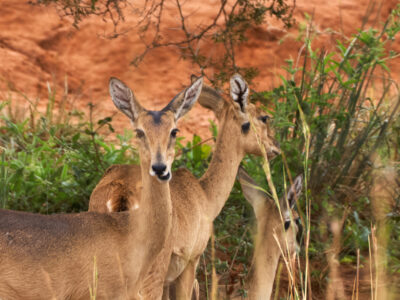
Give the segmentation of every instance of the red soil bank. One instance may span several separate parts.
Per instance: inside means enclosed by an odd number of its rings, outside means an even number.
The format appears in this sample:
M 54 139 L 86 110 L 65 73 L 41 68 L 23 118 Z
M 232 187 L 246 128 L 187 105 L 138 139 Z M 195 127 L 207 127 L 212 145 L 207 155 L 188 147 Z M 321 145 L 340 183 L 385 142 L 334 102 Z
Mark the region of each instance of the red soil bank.
M 178 50 L 171 48 L 159 49 L 148 54 L 138 69 L 129 64 L 135 55 L 144 49 L 134 29 L 124 35 L 112 40 L 102 38 L 103 32 L 110 32 L 111 26 L 100 18 L 92 17 L 82 22 L 79 30 L 75 29 L 68 18 L 60 18 L 54 7 L 31 6 L 26 0 L 3 0 L 0 9 L 0 92 L 3 99 L 10 93 L 21 105 L 27 102 L 14 91 L 21 91 L 33 99 L 40 96 L 39 107 L 45 105 L 47 92 L 47 82 L 54 83 L 61 95 L 63 90 L 65 75 L 68 79 L 69 91 L 72 95 L 81 95 L 73 101 L 75 106 L 82 109 L 90 102 L 96 104 L 96 118 L 112 115 L 116 112 L 108 94 L 108 77 L 115 76 L 125 81 L 134 91 L 137 97 L 147 108 L 160 109 L 190 81 L 189 76 L 199 71 L 187 61 L 180 60 Z M 250 38 L 237 52 L 239 66 L 254 66 L 261 70 L 252 87 L 257 90 L 270 88 L 279 84 L 277 73 L 282 73 L 281 67 L 285 64 L 284 60 L 291 57 L 295 59 L 302 44 L 295 41 L 297 26 L 289 31 L 285 30 L 280 22 L 272 20 L 267 24 L 250 32 Z M 360 27 L 369 0 L 347 0 L 335 1 L 297 0 L 294 15 L 298 22 L 302 22 L 304 13 L 313 14 L 316 27 L 322 32 L 327 28 L 350 35 Z M 181 123 L 182 134 L 189 136 L 194 133 L 208 137 L 208 120 L 213 115 L 197 105 L 193 110 Z M 184 8 L 187 14 L 192 13 L 191 24 L 198 22 L 206 24 L 216 15 L 215 7 L 221 2 L 214 0 L 186 1 Z M 173 7 L 167 5 L 164 22 L 171 28 L 176 27 L 180 19 Z M 337 35 L 324 33 L 319 36 L 317 45 L 329 49 L 333 47 Z M 398 2 L 394 0 L 382 1 L 380 17 L 374 21 L 381 22 Z M 129 128 L 129 123 L 122 114 L 118 113 L 114 119 L 113 124 L 120 133 L 124 127 Z M 135 23 L 135 18 L 127 14 L 127 20 L 120 28 L 132 28 Z M 391 64 L 393 76 L 398 79 L 400 61 Z M 400 52 L 400 42 L 396 43 L 395 47 Z M 211 48 L 210 53 L 216 50 Z

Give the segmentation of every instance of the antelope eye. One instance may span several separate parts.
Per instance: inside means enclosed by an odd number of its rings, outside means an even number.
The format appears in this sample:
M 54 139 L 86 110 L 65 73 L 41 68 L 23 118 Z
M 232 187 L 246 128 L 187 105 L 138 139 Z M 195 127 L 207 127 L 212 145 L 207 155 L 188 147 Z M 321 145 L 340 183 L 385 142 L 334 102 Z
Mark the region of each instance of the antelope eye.
M 301 240 L 303 232 L 303 226 L 302 226 L 300 218 L 297 218 L 295 222 L 296 222 L 298 231 L 297 230 L 296 239 L 299 244 L 301 243 Z
M 171 135 L 172 138 L 176 138 L 177 134 L 179 131 L 180 130 L 176 128 L 172 130 L 170 135 Z
M 264 123 L 266 124 L 267 122 L 270 118 L 269 116 L 265 115 L 266 116 L 261 116 L 259 119 Z
M 284 226 L 286 232 L 289 228 L 291 223 L 291 221 L 290 220 L 286 221 L 285 220 Z
M 136 137 L 141 138 L 143 138 L 145 135 L 144 131 L 140 129 L 136 129 Z
M 249 132 L 250 126 L 250 122 L 245 122 L 247 123 L 242 124 L 242 132 L 243 134 L 247 134 Z

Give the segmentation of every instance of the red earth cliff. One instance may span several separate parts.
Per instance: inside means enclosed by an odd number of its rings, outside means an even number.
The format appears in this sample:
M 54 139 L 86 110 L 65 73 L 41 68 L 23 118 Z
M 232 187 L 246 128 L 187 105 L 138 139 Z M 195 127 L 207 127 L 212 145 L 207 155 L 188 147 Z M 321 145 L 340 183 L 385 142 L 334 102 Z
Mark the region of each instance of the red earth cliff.
M 86 109 L 89 101 L 96 105 L 96 117 L 100 118 L 115 114 L 116 110 L 111 101 L 108 92 L 108 80 L 110 76 L 115 76 L 126 82 L 133 90 L 138 98 L 147 108 L 160 109 L 189 82 L 191 73 L 198 74 L 199 70 L 188 61 L 180 59 L 178 51 L 173 48 L 165 48 L 154 50 L 148 54 L 138 68 L 129 64 L 137 53 L 143 50 L 143 45 L 134 29 L 115 39 L 104 39 L 104 32 L 109 32 L 111 27 L 100 18 L 91 17 L 81 22 L 79 30 L 74 28 L 70 19 L 60 17 L 54 7 L 31 5 L 25 0 L 3 0 L 0 9 L 0 92 L 4 100 L 11 94 L 15 102 L 22 105 L 27 103 L 16 91 L 20 91 L 32 99 L 40 97 L 39 106 L 45 106 L 48 82 L 62 94 L 66 77 L 68 82 L 68 90 L 71 95 L 78 95 L 74 101 L 75 108 Z M 281 68 L 285 63 L 285 59 L 297 57 L 301 44 L 295 40 L 298 26 L 286 31 L 278 20 L 270 20 L 267 24 L 251 31 L 249 40 L 237 50 L 238 66 L 255 66 L 261 72 L 254 82 L 254 90 L 269 89 L 279 84 L 278 74 L 283 72 Z M 304 12 L 313 15 L 315 25 L 320 33 L 316 45 L 330 50 L 334 46 L 337 34 L 323 32 L 330 27 L 335 32 L 350 35 L 360 28 L 369 0 L 347 0 L 335 1 L 297 0 L 294 15 L 298 23 L 304 20 Z M 183 135 L 189 136 L 194 133 L 208 137 L 208 119 L 213 117 L 211 113 L 197 105 L 181 123 Z M 206 25 L 215 15 L 219 1 L 213 0 L 200 1 L 187 1 L 184 8 L 186 13 L 193 13 L 192 23 L 200 21 Z M 371 24 L 382 22 L 398 2 L 393 0 L 383 2 L 375 8 L 380 10 L 380 17 L 372 20 Z M 167 5 L 164 22 L 171 28 L 178 26 L 179 18 L 173 7 Z M 120 133 L 124 127 L 129 128 L 129 123 L 121 113 L 116 113 L 113 124 Z M 392 76 L 398 80 L 400 62 L 391 62 Z M 133 28 L 136 19 L 128 14 L 126 22 L 122 24 L 122 28 Z M 395 47 L 400 52 L 400 44 L 397 40 Z

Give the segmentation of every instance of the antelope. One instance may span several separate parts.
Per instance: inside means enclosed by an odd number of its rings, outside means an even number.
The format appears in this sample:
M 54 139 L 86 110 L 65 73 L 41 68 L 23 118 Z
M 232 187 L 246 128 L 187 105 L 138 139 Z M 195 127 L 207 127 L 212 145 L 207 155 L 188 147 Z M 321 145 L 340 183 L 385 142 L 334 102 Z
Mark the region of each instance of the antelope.
M 214 89 L 204 85 L 198 101 L 203 106 L 212 110 L 215 114 L 219 122 L 219 132 L 214 153 L 209 167 L 205 174 L 199 179 L 195 178 L 187 169 L 180 169 L 175 172 L 170 183 L 173 212 L 171 239 L 172 247 L 172 253 L 165 281 L 163 299 L 169 299 L 169 287 L 173 286 L 176 299 L 191 299 L 195 282 L 195 274 L 200 255 L 204 252 L 211 234 L 214 220 L 219 214 L 228 198 L 235 181 L 237 170 L 242 159 L 247 154 L 263 155 L 258 142 L 255 129 L 270 159 L 280 153 L 280 149 L 273 137 L 268 125 L 268 116 L 262 111 L 248 101 L 249 91 L 248 85 L 240 75 L 234 75 L 230 81 L 230 91 L 233 101 L 227 101 Z M 140 197 L 141 176 L 138 167 L 133 165 L 115 165 L 109 169 L 94 190 L 91 196 L 89 206 L 89 211 L 117 211 L 132 207 L 137 202 L 136 198 Z M 151 288 L 151 284 L 155 281 L 153 277 L 164 259 L 157 259 L 146 280 L 147 284 L 142 288 L 144 296 Z M 255 130 L 251 128 L 250 118 Z M 118 186 L 114 187 L 116 181 Z
M 130 119 L 138 139 L 138 149 L 141 162 L 140 171 L 142 182 L 142 192 L 138 203 L 128 211 L 117 213 L 86 212 L 75 214 L 64 214 L 44 215 L 6 210 L 0 210 L 0 299 L 131 299 L 137 296 L 142 279 L 163 247 L 167 248 L 172 221 L 172 208 L 169 185 L 177 131 L 176 124 L 177 120 L 190 110 L 200 94 L 202 86 L 201 77 L 160 111 L 145 110 L 136 99 L 131 89 L 118 79 L 111 78 L 109 84 L 110 94 L 115 105 Z
M 241 167 L 238 174 L 244 196 L 253 208 L 255 214 L 257 226 L 257 233 L 255 237 L 255 247 L 250 272 L 246 281 L 245 287 L 248 291 L 248 299 L 255 300 L 270 299 L 272 293 L 275 275 L 280 256 L 282 252 L 289 257 L 295 254 L 298 247 L 296 236 L 301 226 L 300 219 L 293 209 L 296 201 L 300 196 L 302 188 L 302 176 L 300 175 L 295 178 L 285 197 L 281 198 L 279 202 L 280 210 L 276 204 L 255 182 Z

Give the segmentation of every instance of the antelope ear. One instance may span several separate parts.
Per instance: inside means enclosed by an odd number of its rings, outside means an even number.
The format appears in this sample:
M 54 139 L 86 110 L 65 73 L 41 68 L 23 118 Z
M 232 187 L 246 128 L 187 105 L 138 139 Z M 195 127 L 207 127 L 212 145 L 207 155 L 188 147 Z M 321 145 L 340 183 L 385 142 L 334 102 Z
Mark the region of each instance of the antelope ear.
M 191 80 L 191 84 L 193 84 L 197 79 L 201 78 L 201 76 L 199 77 L 195 76 L 197 75 L 192 74 L 190 78 Z
M 124 83 L 117 78 L 111 77 L 109 81 L 109 89 L 111 97 L 116 107 L 133 121 L 137 118 L 139 114 L 143 109 L 139 103 L 136 99 L 131 89 Z
M 241 185 L 244 196 L 249 203 L 255 208 L 257 207 L 257 204 L 264 202 L 268 196 L 267 195 L 263 190 L 247 173 L 241 166 L 238 171 L 238 178 Z
M 216 116 L 218 116 L 220 111 L 223 107 L 224 101 L 220 92 L 217 90 L 209 86 L 203 84 L 203 88 L 198 100 L 199 104 L 204 107 L 213 111 Z
M 248 85 L 244 79 L 238 74 L 236 74 L 231 77 L 230 82 L 230 93 L 232 98 L 235 102 L 239 104 L 241 110 L 244 114 L 247 104 L 248 104 L 248 100 L 249 90 Z
M 193 106 L 199 97 L 202 90 L 203 82 L 203 78 L 201 77 L 194 81 L 185 91 L 180 93 L 176 96 L 174 98 L 163 110 L 164 111 L 169 110 L 175 113 L 175 119 L 177 120 L 187 113 Z
M 290 209 L 292 209 L 296 203 L 296 202 L 299 198 L 301 194 L 303 182 L 303 177 L 300 173 L 294 180 L 293 183 L 290 187 L 289 190 L 286 195 L 286 198 L 290 207 Z M 286 202 L 285 205 L 286 207 Z

